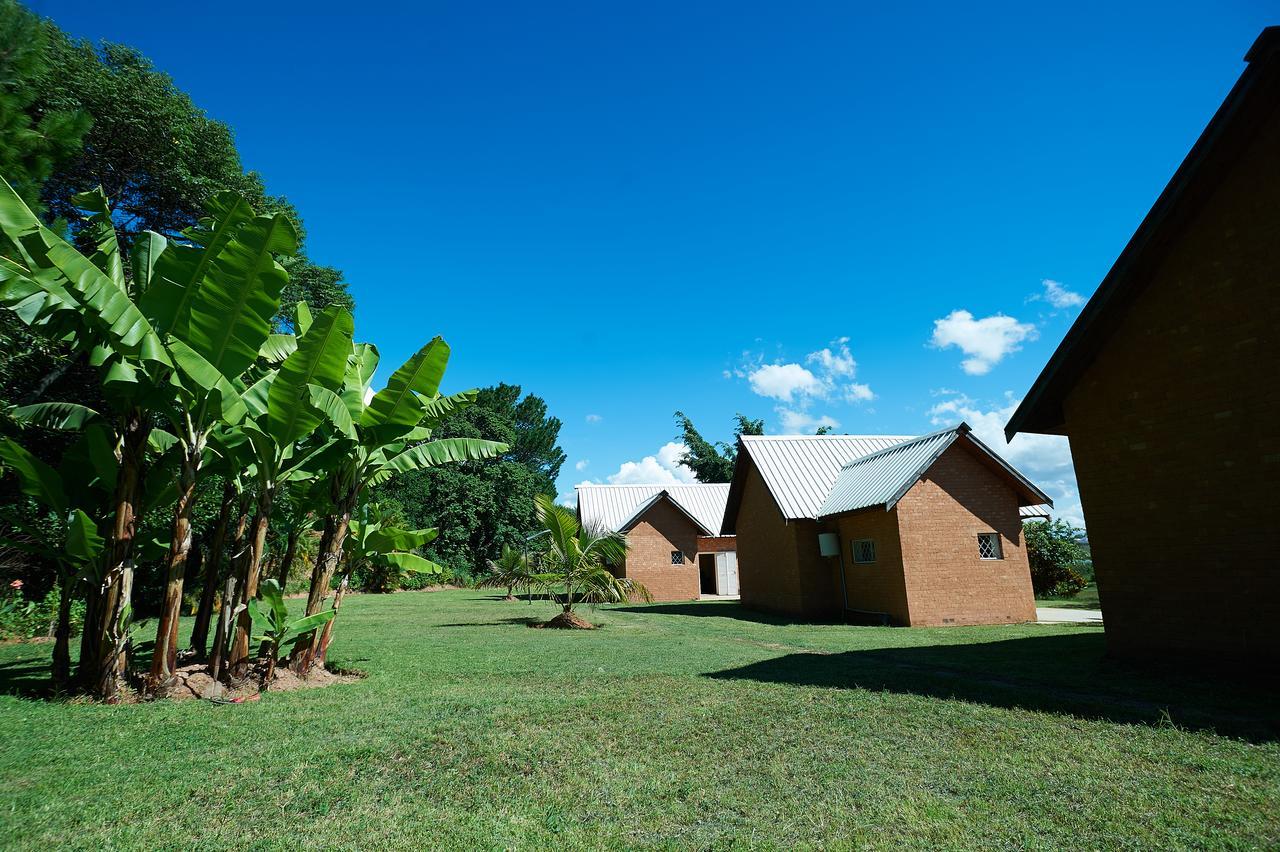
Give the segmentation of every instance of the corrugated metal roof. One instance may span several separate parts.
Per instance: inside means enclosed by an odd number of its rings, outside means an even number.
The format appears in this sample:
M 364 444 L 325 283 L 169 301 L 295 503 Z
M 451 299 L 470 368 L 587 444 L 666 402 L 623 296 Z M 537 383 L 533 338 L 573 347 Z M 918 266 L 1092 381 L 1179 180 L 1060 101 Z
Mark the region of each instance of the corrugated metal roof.
M 912 439 L 915 436 L 861 436 L 841 435 L 745 436 L 741 438 L 743 447 L 755 465 L 785 517 L 789 519 L 815 518 L 844 465 L 852 460 Z
M 583 524 L 604 526 L 611 530 L 621 531 L 639 510 L 665 491 L 675 503 L 712 534 L 719 534 L 730 489 L 729 483 L 695 484 L 611 485 L 577 485 L 578 512 Z
M 876 506 L 892 506 L 920 477 L 927 468 L 962 434 L 959 429 L 951 429 L 904 442 L 854 460 L 843 466 L 829 494 L 818 511 L 818 518 Z
M 945 450 L 957 441 L 963 441 L 994 466 L 1006 472 L 1022 491 L 1023 498 L 1052 505 L 1050 498 L 1012 466 L 973 435 L 971 428 L 963 422 L 954 428 L 911 439 L 853 460 L 843 466 L 829 494 L 818 511 L 819 518 L 876 506 L 891 508 L 925 473 Z
M 1020 515 L 1023 520 L 1034 519 L 1050 519 L 1050 507 L 1046 505 L 1035 505 L 1033 506 L 1024 506 L 1020 507 Z

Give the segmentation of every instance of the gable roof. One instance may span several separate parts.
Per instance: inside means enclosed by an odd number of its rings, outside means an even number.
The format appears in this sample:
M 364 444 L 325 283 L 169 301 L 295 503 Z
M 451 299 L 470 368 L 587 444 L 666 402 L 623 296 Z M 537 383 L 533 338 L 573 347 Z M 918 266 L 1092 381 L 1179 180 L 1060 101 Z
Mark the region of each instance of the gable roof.
M 814 518 L 845 463 L 855 458 L 910 440 L 912 436 L 792 435 L 768 436 L 744 436 L 739 437 L 738 456 L 721 530 L 726 534 L 733 534 L 745 484 L 746 466 L 741 461 L 748 458 L 759 472 L 779 509 L 787 520 Z
M 1061 404 L 1119 324 L 1126 309 L 1144 291 L 1153 274 L 1241 154 L 1249 146 L 1261 126 L 1280 108 L 1280 27 L 1266 27 L 1244 58 L 1249 64 L 1148 213 L 1011 418 L 1005 430 L 1009 439 L 1021 431 L 1064 435 L 1066 422 Z
M 649 508 L 667 498 L 707 536 L 718 536 L 724 515 L 730 487 L 728 483 L 698 483 L 693 484 L 609 485 L 584 484 L 576 487 L 579 518 L 584 525 L 599 525 L 614 531 L 624 532 L 632 528 Z
M 1023 501 L 1019 505 L 1053 504 L 1050 498 L 973 435 L 970 427 L 963 422 L 956 427 L 906 441 L 853 460 L 844 465 L 816 517 L 821 518 L 872 507 L 890 509 L 908 492 L 947 449 L 958 442 L 971 446 L 981 460 L 996 468 L 1010 479 Z

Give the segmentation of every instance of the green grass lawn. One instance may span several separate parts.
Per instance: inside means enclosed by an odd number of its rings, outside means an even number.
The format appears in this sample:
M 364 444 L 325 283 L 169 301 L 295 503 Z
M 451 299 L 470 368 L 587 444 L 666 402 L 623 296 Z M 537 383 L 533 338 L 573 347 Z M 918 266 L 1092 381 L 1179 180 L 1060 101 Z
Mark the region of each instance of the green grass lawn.
M 755 617 L 729 602 L 583 611 L 604 626 L 595 632 L 532 631 L 520 620 L 554 614 L 550 603 L 506 603 L 488 592 L 460 591 L 353 597 L 343 607 L 331 661 L 368 672 L 358 684 L 268 696 L 256 704 L 164 703 L 111 707 L 0 696 L 0 839 L 15 847 L 218 847 L 295 848 L 309 846 L 456 848 L 815 846 L 1022 848 L 1273 848 L 1280 843 L 1280 727 L 1274 693 L 1106 663 L 1099 628 L 1037 625 L 984 628 L 903 629 L 794 624 Z M 48 645 L 0 645 L 0 692 L 29 689 L 43 674 Z
M 1037 606 L 1042 606 L 1064 608 L 1097 610 L 1101 608 L 1096 584 L 1091 583 L 1073 597 L 1054 597 L 1036 598 Z

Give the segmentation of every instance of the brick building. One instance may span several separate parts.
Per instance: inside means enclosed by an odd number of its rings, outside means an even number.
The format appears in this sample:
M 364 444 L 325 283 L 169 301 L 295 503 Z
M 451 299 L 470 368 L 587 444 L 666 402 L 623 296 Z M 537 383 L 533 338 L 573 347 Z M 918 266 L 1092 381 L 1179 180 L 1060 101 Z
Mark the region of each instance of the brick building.
M 1218 660 L 1280 658 L 1280 352 L 1280 27 L 1266 28 L 1246 56 L 1246 69 L 1075 322 L 1008 424 L 1008 436 L 1024 431 L 1069 436 L 1111 653 L 1126 655 L 1202 655 Z
M 719 534 L 730 486 L 726 484 L 640 485 L 581 485 L 577 487 L 578 519 L 586 526 L 597 526 L 627 534 L 629 551 L 624 565 L 615 567 L 619 574 L 645 586 L 656 601 L 696 600 L 703 595 L 737 595 L 738 589 L 735 536 Z
M 1035 605 L 1022 533 L 1023 515 L 1041 515 L 1050 498 L 973 436 L 966 423 L 955 428 L 918 438 L 891 436 L 742 436 L 722 531 L 737 534 L 742 603 L 748 607 L 809 617 L 878 621 L 901 625 L 987 624 L 1035 620 Z

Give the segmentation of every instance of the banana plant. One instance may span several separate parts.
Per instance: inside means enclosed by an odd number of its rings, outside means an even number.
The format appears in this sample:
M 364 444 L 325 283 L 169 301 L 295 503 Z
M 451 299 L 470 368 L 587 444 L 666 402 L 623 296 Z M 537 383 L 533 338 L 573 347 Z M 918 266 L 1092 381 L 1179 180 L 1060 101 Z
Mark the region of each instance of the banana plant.
M 69 344 L 74 354 L 98 370 L 109 411 L 104 411 L 117 470 L 102 555 L 101 583 L 89 591 L 77 678 L 83 687 L 109 701 L 117 701 L 126 669 L 127 630 L 135 555 L 135 536 L 147 472 L 154 412 L 163 409 L 172 398 L 173 363 L 161 332 L 138 307 L 136 298 L 149 284 L 160 236 L 146 233 L 135 244 L 131 258 L 132 282 L 128 280 L 107 203 L 101 192 L 78 195 L 75 202 L 87 213 L 84 234 L 94 249 L 86 256 L 40 222 L 7 182 L 0 178 L 0 228 L 12 250 L 12 256 L 0 256 L 0 303 L 38 333 Z
M 373 394 L 371 383 L 379 361 L 378 351 L 370 344 L 355 344 L 349 353 L 340 396 L 342 410 L 326 409 L 335 424 L 338 449 L 328 483 L 328 500 L 332 510 L 326 515 L 307 601 L 306 614 L 319 612 L 329 592 L 345 545 L 355 509 L 369 488 L 386 482 L 395 475 L 447 463 L 481 460 L 501 455 L 509 449 L 505 443 L 476 439 L 433 437 L 433 431 L 443 418 L 472 404 L 476 396 L 474 389 L 445 397 L 438 392 L 450 355 L 450 347 L 438 336 L 421 348 L 392 375 L 383 389 Z M 310 645 L 297 644 L 290 665 L 304 675 L 320 651 L 321 635 L 314 634 Z M 304 311 L 299 313 L 300 325 L 309 321 Z
M 335 621 L 349 583 L 350 572 L 361 565 L 374 564 L 385 570 L 410 573 L 439 574 L 444 571 L 444 567 L 413 552 L 434 540 L 439 532 L 434 528 L 412 530 L 385 523 L 380 507 L 372 502 L 360 507 L 362 517 L 350 520 L 349 533 L 345 539 L 343 557 L 346 567 L 330 610 L 332 617 L 317 636 L 315 652 L 308 665 L 324 665 Z M 301 639 L 294 648 L 302 649 Z
M 166 586 L 148 680 L 153 689 L 170 682 L 176 663 L 179 622 L 185 571 L 192 535 L 191 515 L 208 450 L 209 435 L 217 426 L 238 424 L 247 412 L 236 385 L 255 362 L 272 332 L 272 318 L 279 311 L 280 295 L 289 277 L 275 257 L 297 251 L 296 230 L 286 217 L 278 214 L 258 216 L 236 192 L 221 192 L 206 205 L 209 216 L 183 234 L 187 243 L 170 242 L 162 246 L 151 272 L 151 283 L 140 300 L 142 311 L 167 332 L 164 341 L 175 367 L 174 402 L 163 410 L 179 450 L 178 490 L 168 554 L 164 564 Z
M 56 624 L 51 676 L 56 690 L 66 689 L 70 675 L 70 611 L 77 587 L 94 576 L 105 542 L 89 512 L 100 513 L 112 490 L 115 468 L 109 456 L 104 462 L 102 453 L 108 446 L 100 431 L 83 433 L 65 455 L 58 470 L 46 464 L 11 439 L 0 439 L 0 463 L 16 475 L 21 491 L 53 514 L 62 530 L 61 541 L 55 546 L 40 530 L 22 538 L 5 540 L 7 545 L 52 561 L 57 569 L 60 596 Z
M 354 427 L 338 395 L 352 346 L 353 319 L 349 312 L 333 305 L 317 316 L 298 340 L 296 349 L 275 369 L 249 387 L 243 395 L 248 414 L 238 427 L 246 439 L 255 474 L 257 502 L 249 534 L 249 550 L 241 571 L 239 599 L 247 602 L 257 595 L 262 559 L 276 491 L 282 483 L 307 477 L 333 464 L 343 445 L 328 435 L 329 425 L 340 434 L 354 434 Z M 228 658 L 233 673 L 240 676 L 248 667 L 251 620 L 246 611 L 240 614 Z
M 336 615 L 335 609 L 291 620 L 283 595 L 283 590 L 273 577 L 264 581 L 259 591 L 262 606 L 256 598 L 249 601 L 246 610 L 248 615 L 261 632 L 255 639 L 267 648 L 267 665 L 259 688 L 264 692 L 269 689 L 282 648 L 289 647 L 304 639 L 306 634 L 330 622 Z

